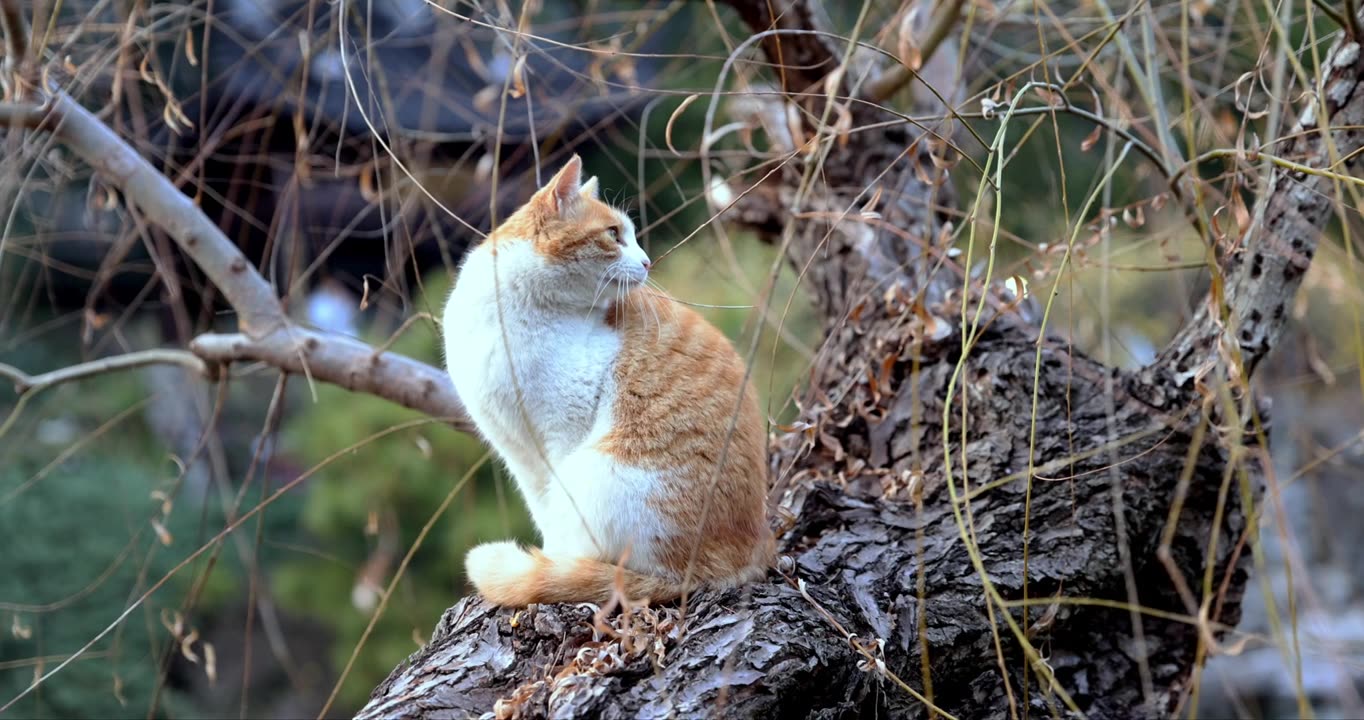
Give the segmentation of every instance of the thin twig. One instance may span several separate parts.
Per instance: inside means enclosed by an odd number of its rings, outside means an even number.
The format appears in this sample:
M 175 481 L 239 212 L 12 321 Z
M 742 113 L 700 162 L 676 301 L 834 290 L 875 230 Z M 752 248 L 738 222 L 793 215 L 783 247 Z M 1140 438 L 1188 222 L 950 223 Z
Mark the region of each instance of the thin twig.
M 0 363 L 0 376 L 11 381 L 16 394 L 20 396 L 41 391 L 53 386 L 112 372 L 158 364 L 179 365 L 205 375 L 209 368 L 202 359 L 191 352 L 171 349 L 149 349 L 110 357 L 66 367 L 37 375 L 31 375 L 8 364 Z

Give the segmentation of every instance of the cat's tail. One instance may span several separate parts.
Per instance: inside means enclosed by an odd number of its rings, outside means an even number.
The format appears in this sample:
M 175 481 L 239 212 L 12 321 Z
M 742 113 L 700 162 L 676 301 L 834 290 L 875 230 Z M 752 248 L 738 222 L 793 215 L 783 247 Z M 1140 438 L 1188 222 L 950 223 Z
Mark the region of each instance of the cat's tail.
M 472 549 L 466 557 L 465 567 L 469 579 L 485 598 L 499 606 L 520 607 L 535 603 L 580 602 L 607 603 L 619 589 L 631 600 L 647 599 L 655 603 L 668 601 L 681 596 L 685 590 L 694 589 L 695 583 L 685 588 L 680 581 L 636 572 L 601 560 L 583 557 L 566 560 L 551 558 L 537 548 L 524 548 L 513 542 L 504 541 L 483 544 Z

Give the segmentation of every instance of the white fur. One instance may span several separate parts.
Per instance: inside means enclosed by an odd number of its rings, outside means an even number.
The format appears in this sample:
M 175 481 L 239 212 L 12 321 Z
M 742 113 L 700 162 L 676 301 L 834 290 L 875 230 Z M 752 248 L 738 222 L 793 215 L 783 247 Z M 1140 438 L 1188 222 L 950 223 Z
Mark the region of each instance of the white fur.
M 529 239 L 505 238 L 482 244 L 468 254 L 444 311 L 443 326 L 447 369 L 472 420 L 513 474 L 551 557 L 568 558 L 586 556 L 617 563 L 628 550 L 629 566 L 643 571 L 655 566 L 654 544 L 670 536 L 647 501 L 660 485 L 657 473 L 623 465 L 594 449 L 611 428 L 615 389 L 612 371 L 622 343 L 618 332 L 605 323 L 606 307 L 620 290 L 632 288 L 647 278 L 647 256 L 638 245 L 630 219 L 620 212 L 625 244 L 621 257 L 610 263 L 551 263 L 537 253 Z M 468 557 L 470 576 L 498 560 L 491 551 Z
M 500 586 L 516 582 L 533 572 L 535 561 L 529 554 L 512 542 L 493 542 L 480 545 L 470 550 L 465 559 L 466 571 L 472 577 L 481 578 L 484 583 L 491 586 Z

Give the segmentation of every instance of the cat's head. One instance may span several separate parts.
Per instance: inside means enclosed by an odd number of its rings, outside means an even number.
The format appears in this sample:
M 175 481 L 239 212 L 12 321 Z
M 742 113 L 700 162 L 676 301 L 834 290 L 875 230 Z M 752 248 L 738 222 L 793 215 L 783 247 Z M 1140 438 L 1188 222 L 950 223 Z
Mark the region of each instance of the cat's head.
M 531 199 L 508 218 L 491 236 L 501 257 L 503 245 L 512 254 L 532 253 L 523 279 L 537 286 L 535 290 L 565 302 L 604 305 L 597 302 L 603 296 L 609 299 L 620 288 L 631 288 L 646 282 L 651 264 L 647 255 L 638 243 L 633 223 L 627 215 L 599 199 L 596 177 L 583 181 L 581 159 L 575 154 Z

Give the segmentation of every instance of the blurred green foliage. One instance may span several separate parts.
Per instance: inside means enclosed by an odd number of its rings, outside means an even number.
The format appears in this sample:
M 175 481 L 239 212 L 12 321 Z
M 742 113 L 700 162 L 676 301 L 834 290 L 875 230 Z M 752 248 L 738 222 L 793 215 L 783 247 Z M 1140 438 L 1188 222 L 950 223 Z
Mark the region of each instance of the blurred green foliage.
M 0 487 L 7 496 L 0 504 L 0 584 L 3 588 L 3 631 L 0 635 L 0 699 L 9 700 L 105 629 L 130 604 L 195 547 L 196 512 L 177 512 L 163 519 L 151 491 L 165 488 L 164 475 L 147 472 L 146 455 L 134 447 L 120 451 L 107 441 L 96 459 L 71 460 L 44 477 L 35 455 L 0 466 Z M 29 718 L 118 717 L 147 714 L 159 672 L 158 655 L 166 650 L 170 634 L 162 624 L 161 611 L 171 612 L 186 586 L 186 575 L 178 575 L 113 633 L 94 645 L 89 653 L 9 710 L 9 716 Z M 190 706 L 176 689 L 165 689 L 160 694 L 159 715 L 186 715 Z M 150 522 L 164 520 L 165 533 L 159 535 Z M 11 498 L 8 494 L 26 482 L 29 486 Z

